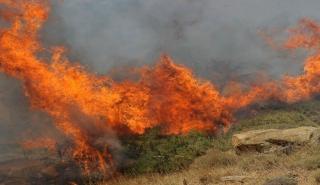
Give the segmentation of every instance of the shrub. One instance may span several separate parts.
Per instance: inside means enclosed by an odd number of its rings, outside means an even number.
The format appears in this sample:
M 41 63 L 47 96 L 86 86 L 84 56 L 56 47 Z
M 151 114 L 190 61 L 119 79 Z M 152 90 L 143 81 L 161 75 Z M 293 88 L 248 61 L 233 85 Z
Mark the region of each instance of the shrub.
M 133 138 L 122 140 L 125 147 L 125 154 L 129 161 L 132 161 L 128 164 L 125 164 L 125 172 L 133 174 L 150 173 L 155 172 L 162 173 L 166 173 L 179 170 L 188 167 L 197 156 L 203 155 L 211 145 L 213 138 L 204 134 L 194 132 L 187 135 L 181 136 L 163 136 L 159 133 L 159 129 L 152 129 L 145 134 L 141 136 L 137 136 Z

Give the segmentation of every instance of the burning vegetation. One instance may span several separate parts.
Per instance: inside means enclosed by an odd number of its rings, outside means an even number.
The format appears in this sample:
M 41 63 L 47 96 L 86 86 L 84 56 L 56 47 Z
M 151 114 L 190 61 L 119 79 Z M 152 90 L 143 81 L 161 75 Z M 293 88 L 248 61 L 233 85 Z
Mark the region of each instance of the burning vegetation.
M 287 103 L 291 103 L 308 99 L 320 92 L 320 26 L 312 20 L 306 19 L 301 20 L 296 28 L 290 30 L 291 36 L 283 46 L 288 49 L 305 48 L 309 50 L 309 57 L 305 60 L 303 73 L 299 76 L 285 76 L 279 81 L 272 81 L 256 85 L 246 86 L 233 82 L 231 92 L 226 94 L 221 93 L 211 82 L 195 77 L 191 70 L 174 62 L 169 56 L 163 54 L 155 66 L 145 66 L 136 70 L 139 75 L 139 79 L 135 81 L 128 79 L 121 82 L 117 82 L 107 76 L 102 76 L 87 72 L 80 64 L 68 61 L 63 47 L 44 48 L 39 37 L 39 33 L 50 12 L 49 2 L 42 0 L 0 0 L 1 6 L 1 16 L 9 25 L 1 28 L 0 39 L 0 70 L 4 73 L 21 81 L 25 92 L 33 109 L 45 112 L 53 118 L 56 127 L 72 144 L 71 157 L 79 164 L 83 173 L 87 174 L 97 170 L 106 173 L 113 173 L 115 166 L 107 144 L 100 142 L 106 135 L 144 134 L 146 130 L 157 127 L 163 135 L 173 135 L 186 134 L 194 130 L 203 132 L 214 133 L 221 129 L 227 130 L 234 120 L 234 113 L 254 103 L 274 100 Z M 51 149 L 55 149 L 56 142 L 50 138 L 46 138 L 33 141 L 26 141 L 23 145 L 27 148 L 47 146 Z

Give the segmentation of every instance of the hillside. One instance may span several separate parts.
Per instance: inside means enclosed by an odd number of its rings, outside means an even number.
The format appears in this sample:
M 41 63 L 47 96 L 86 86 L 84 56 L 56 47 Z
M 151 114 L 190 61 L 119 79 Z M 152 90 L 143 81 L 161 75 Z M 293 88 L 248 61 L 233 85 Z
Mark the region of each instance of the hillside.
M 169 172 L 159 173 L 135 174 L 121 176 L 105 184 L 118 185 L 136 185 L 140 184 L 149 185 L 179 185 L 236 184 L 238 183 L 221 182 L 221 178 L 227 176 L 246 176 L 245 184 L 262 184 L 268 180 L 275 178 L 285 179 L 295 178 L 301 185 L 320 184 L 320 146 L 304 146 L 299 149 L 295 149 L 290 155 L 282 153 L 260 154 L 253 153 L 241 155 L 236 155 L 231 145 L 231 136 L 235 133 L 257 129 L 280 128 L 293 128 L 301 126 L 320 126 L 320 100 L 311 101 L 289 105 L 259 106 L 257 111 L 253 112 L 248 115 L 242 116 L 236 124 L 225 134 L 213 137 L 207 140 L 203 140 L 203 136 L 199 136 L 201 142 L 196 144 L 197 146 L 205 148 L 205 146 L 209 145 L 208 149 L 198 157 L 191 164 L 177 170 L 169 170 Z M 145 161 L 146 164 L 154 163 L 158 158 L 151 158 Z M 170 162 L 162 160 L 161 164 L 170 164 L 175 165 L 176 161 Z M 167 148 L 174 144 L 168 141 Z M 202 142 L 210 142 L 205 145 Z
M 221 180 L 230 177 L 244 178 L 243 184 L 262 185 L 278 185 L 276 184 L 263 184 L 267 181 L 274 179 L 287 182 L 283 185 L 291 185 L 289 180 L 297 181 L 299 185 L 307 185 L 320 184 L 320 146 L 301 146 L 288 153 L 246 153 L 236 154 L 231 143 L 231 138 L 234 134 L 259 129 L 280 128 L 278 129 L 294 128 L 302 126 L 320 126 L 320 99 L 289 105 L 278 104 L 270 105 L 257 105 L 251 109 L 256 111 L 245 111 L 238 115 L 238 120 L 228 132 L 211 135 L 195 132 L 180 136 L 163 136 L 157 128 L 150 130 L 144 135 L 119 138 L 122 145 L 121 158 L 115 159 L 118 163 L 118 173 L 112 178 L 100 173 L 87 176 L 80 175 L 71 161 L 57 158 L 56 154 L 43 150 L 25 151 L 17 146 L 10 146 L 10 150 L 6 151 L 2 146 L 3 159 L 0 163 L 0 183 L 23 184 L 66 184 L 73 182 L 79 185 L 177 185 L 242 184 L 238 182 L 225 182 Z M 12 148 L 16 148 L 13 152 Z

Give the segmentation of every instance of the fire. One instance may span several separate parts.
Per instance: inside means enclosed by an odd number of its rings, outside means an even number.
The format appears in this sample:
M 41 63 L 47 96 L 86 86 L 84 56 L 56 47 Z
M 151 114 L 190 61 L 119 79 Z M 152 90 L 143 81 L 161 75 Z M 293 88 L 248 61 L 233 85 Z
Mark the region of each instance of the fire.
M 21 144 L 24 149 L 29 150 L 41 148 L 45 148 L 49 150 L 50 151 L 56 151 L 56 144 L 57 144 L 55 140 L 51 138 L 39 138 L 35 140 L 27 140 L 22 142 Z
M 61 47 L 47 49 L 42 46 L 39 37 L 39 33 L 51 10 L 46 0 L 0 0 L 0 3 L 7 7 L 0 15 L 11 25 L 1 29 L 0 40 L 0 70 L 8 75 L 21 80 L 25 93 L 28 98 L 33 109 L 44 111 L 53 118 L 55 126 L 74 143 L 72 154 L 74 160 L 79 162 L 84 172 L 88 173 L 92 170 L 97 169 L 105 172 L 113 169 L 112 159 L 107 146 L 100 145 L 95 142 L 113 130 L 118 134 L 132 133 L 137 134 L 143 134 L 146 130 L 157 126 L 161 128 L 163 134 L 183 134 L 195 130 L 207 132 L 214 132 L 221 128 L 228 128 L 234 119 L 232 114 L 245 107 L 254 103 L 273 99 L 289 103 L 307 99 L 320 92 L 320 51 L 320 26 L 310 20 L 305 19 L 300 22 L 297 28 L 291 30 L 292 35 L 284 47 L 291 48 L 304 47 L 314 52 L 306 59 L 303 74 L 295 77 L 285 76 L 282 81 L 265 83 L 249 87 L 243 88 L 241 84 L 232 84 L 233 89 L 231 94 L 223 95 L 211 82 L 196 78 L 190 69 L 175 63 L 169 56 L 163 55 L 154 67 L 145 66 L 138 70 L 141 78 L 137 81 L 127 80 L 119 83 L 114 81 L 109 76 L 99 76 L 88 72 L 80 65 L 69 62 L 65 55 L 65 49 Z M 35 145 L 27 142 L 27 146 Z

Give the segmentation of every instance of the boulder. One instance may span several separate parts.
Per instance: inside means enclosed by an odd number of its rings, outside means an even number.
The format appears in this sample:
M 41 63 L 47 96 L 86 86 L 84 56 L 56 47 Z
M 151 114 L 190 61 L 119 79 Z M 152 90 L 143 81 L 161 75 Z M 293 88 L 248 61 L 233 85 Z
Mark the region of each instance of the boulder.
M 254 151 L 264 153 L 276 151 L 282 151 L 289 154 L 293 147 L 293 146 L 318 143 L 320 138 L 320 128 L 314 127 L 297 127 L 299 128 L 285 129 L 274 129 L 258 130 L 254 130 L 246 132 L 233 135 L 232 140 L 232 144 L 238 153 L 239 152 L 250 151 Z

